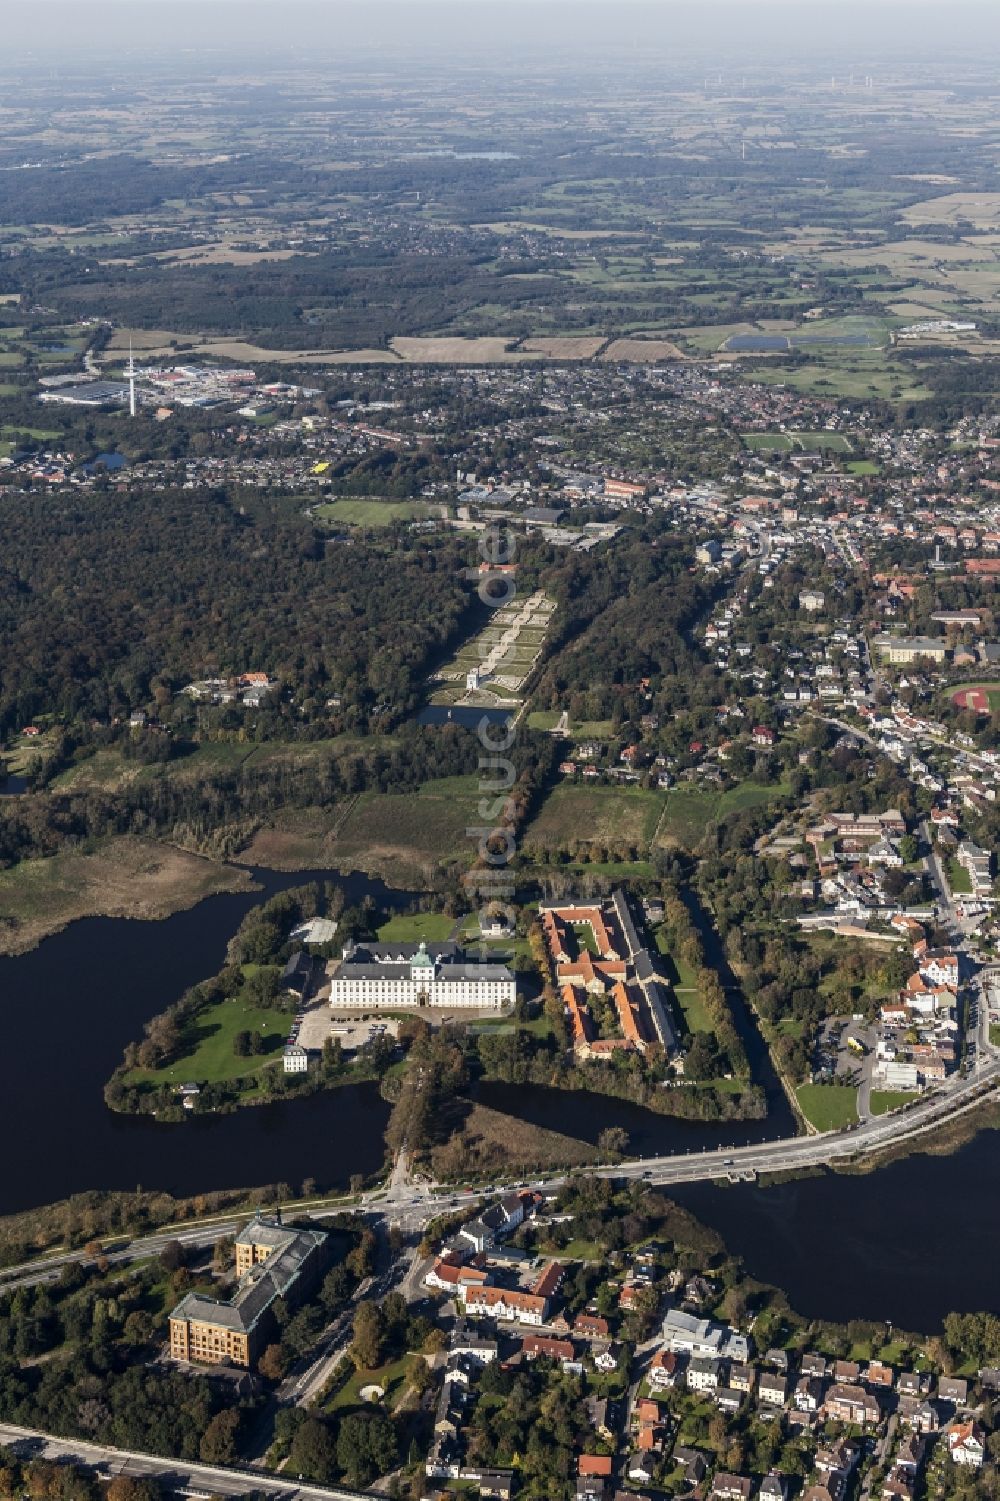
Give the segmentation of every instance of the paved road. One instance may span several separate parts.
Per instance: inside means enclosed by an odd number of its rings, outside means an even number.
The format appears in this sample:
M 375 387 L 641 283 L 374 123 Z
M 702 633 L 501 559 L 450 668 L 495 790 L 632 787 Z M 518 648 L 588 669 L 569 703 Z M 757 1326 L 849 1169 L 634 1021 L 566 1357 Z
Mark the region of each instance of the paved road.
M 600 1175 L 648 1181 L 660 1185 L 708 1180 L 738 1173 L 753 1174 L 793 1171 L 862 1157 L 912 1139 L 974 1108 L 985 1095 L 995 1093 L 1000 1082 L 1000 1057 L 988 1044 L 977 1046 L 976 1068 L 970 1077 L 956 1075 L 902 1111 L 871 1119 L 848 1131 L 809 1136 L 784 1138 L 751 1146 L 724 1148 L 627 1161 L 617 1166 L 590 1169 Z M 361 1196 L 354 1204 L 357 1210 L 414 1233 L 440 1215 L 471 1206 L 476 1200 L 512 1185 L 499 1183 L 482 1188 L 439 1192 L 430 1184 L 408 1183 Z M 161 1232 L 135 1241 L 108 1256 L 113 1263 L 155 1257 L 171 1239 L 192 1247 L 211 1245 L 218 1237 L 236 1234 L 245 1222 L 246 1213 L 223 1220 Z M 34 1261 L 0 1272 L 0 1290 L 54 1280 L 66 1263 L 91 1260 L 91 1253 L 77 1251 Z M 559 1176 L 533 1181 L 532 1188 L 555 1191 L 566 1180 Z M 343 1202 L 308 1210 L 319 1219 L 343 1212 Z
M 44 1458 L 63 1461 L 72 1461 L 105 1474 L 126 1473 L 133 1476 L 154 1476 L 171 1489 L 201 1496 L 218 1495 L 239 1497 L 251 1490 L 286 1501 L 296 1498 L 319 1498 L 323 1501 L 357 1501 L 362 1493 L 303 1482 L 294 1477 L 281 1477 L 268 1472 L 247 1472 L 102 1446 L 74 1439 L 57 1438 L 38 1431 L 0 1423 L 0 1444 L 12 1448 L 24 1458 Z

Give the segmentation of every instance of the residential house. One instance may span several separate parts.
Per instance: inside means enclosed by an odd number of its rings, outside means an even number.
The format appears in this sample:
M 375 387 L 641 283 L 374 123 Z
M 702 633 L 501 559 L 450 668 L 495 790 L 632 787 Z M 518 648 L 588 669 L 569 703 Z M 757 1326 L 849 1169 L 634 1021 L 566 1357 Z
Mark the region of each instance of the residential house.
M 738 1413 L 745 1399 L 745 1394 L 731 1387 L 719 1386 L 715 1391 L 713 1397 L 715 1404 L 721 1412 L 731 1415 Z
M 709 1495 L 719 1501 L 748 1501 L 752 1492 L 752 1481 L 748 1478 L 723 1472 L 716 1472 Z
M 765 1372 L 761 1371 L 758 1382 L 758 1397 L 761 1403 L 779 1407 L 784 1405 L 787 1395 L 787 1382 L 784 1375 L 774 1372 Z
M 576 1353 L 572 1341 L 539 1335 L 525 1335 L 521 1342 L 520 1351 L 528 1361 L 543 1356 L 558 1362 L 573 1361 Z
M 450 1341 L 451 1351 L 476 1361 L 481 1365 L 487 1365 L 498 1358 L 498 1346 L 496 1341 L 480 1334 L 462 1323 L 457 1323 L 453 1329 Z
M 880 1488 L 882 1501 L 912 1501 L 914 1490 L 914 1478 L 909 1472 L 893 1467 Z
M 921 1435 L 911 1434 L 904 1437 L 900 1444 L 896 1454 L 894 1464 L 895 1468 L 906 1470 L 915 1475 L 919 1470 L 923 1462 L 926 1451 L 926 1441 Z
M 824 1414 L 827 1419 L 866 1426 L 878 1424 L 881 1417 L 881 1408 L 876 1395 L 856 1385 L 838 1384 L 831 1387 L 823 1404 Z
M 517 1291 L 493 1287 L 472 1287 L 460 1284 L 458 1291 L 464 1302 L 464 1312 L 471 1317 L 491 1317 L 499 1320 L 539 1326 L 545 1323 L 548 1312 L 548 1303 L 546 1299 Z
M 607 1320 L 599 1316 L 580 1312 L 575 1319 L 573 1325 L 573 1332 L 587 1338 L 608 1339 L 610 1331 Z
M 433 1265 L 423 1279 L 426 1286 L 453 1293 L 462 1285 L 483 1286 L 490 1282 L 490 1274 L 478 1267 L 464 1264 L 451 1256 L 443 1256 L 436 1259 Z
M 578 1457 L 578 1476 L 594 1476 L 606 1478 L 611 1478 L 613 1462 L 611 1456 L 591 1455 L 585 1454 Z
M 949 1455 L 953 1462 L 976 1470 L 982 1466 L 985 1456 L 985 1434 L 978 1422 L 974 1420 L 951 1423 L 946 1430 Z
M 676 1382 L 680 1364 L 679 1357 L 671 1351 L 660 1350 L 653 1357 L 648 1370 L 648 1380 L 651 1387 L 655 1390 L 671 1388 Z
M 816 1470 L 823 1475 L 837 1473 L 850 1474 L 860 1459 L 860 1447 L 848 1439 L 838 1439 L 818 1450 L 814 1461 Z
M 823 1402 L 823 1383 L 818 1377 L 802 1376 L 797 1383 L 793 1395 L 794 1406 L 799 1412 L 812 1413 L 818 1412 Z
M 717 1358 L 709 1357 L 695 1357 L 689 1363 L 686 1374 L 686 1383 L 689 1389 L 696 1391 L 714 1391 L 720 1384 L 721 1363 Z
M 609 1419 L 609 1406 L 608 1399 L 592 1395 L 585 1399 L 584 1404 L 588 1420 L 595 1431 L 601 1439 L 610 1444 L 614 1439 L 614 1431 Z
M 707 1466 L 706 1457 L 698 1450 L 682 1446 L 674 1446 L 672 1457 L 675 1463 L 683 1468 L 687 1481 L 693 1486 L 699 1485 L 707 1473 Z
M 904 1394 L 899 1396 L 896 1409 L 899 1422 L 909 1428 L 912 1432 L 926 1434 L 937 1432 L 940 1427 L 940 1419 L 936 1406 L 925 1397 L 914 1397 Z

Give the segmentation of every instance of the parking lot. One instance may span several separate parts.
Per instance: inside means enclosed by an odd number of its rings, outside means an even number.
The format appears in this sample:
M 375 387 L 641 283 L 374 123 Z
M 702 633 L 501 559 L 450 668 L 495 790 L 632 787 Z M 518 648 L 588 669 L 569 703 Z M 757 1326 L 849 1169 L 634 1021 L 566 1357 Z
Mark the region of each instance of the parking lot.
M 399 1020 L 371 1013 L 351 1013 L 347 1015 L 333 1012 L 327 1003 L 320 1002 L 311 1006 L 305 1013 L 299 1028 L 298 1043 L 309 1051 L 320 1052 L 326 1039 L 330 1037 L 338 1038 L 345 1053 L 355 1051 L 376 1035 L 398 1036 Z
M 814 1059 L 814 1069 L 825 1077 L 849 1076 L 858 1081 L 866 1065 L 870 1071 L 876 1040 L 874 1026 L 846 1015 L 826 1019 L 818 1031 Z M 865 1050 L 863 1056 L 849 1046 L 849 1038 L 859 1042 Z

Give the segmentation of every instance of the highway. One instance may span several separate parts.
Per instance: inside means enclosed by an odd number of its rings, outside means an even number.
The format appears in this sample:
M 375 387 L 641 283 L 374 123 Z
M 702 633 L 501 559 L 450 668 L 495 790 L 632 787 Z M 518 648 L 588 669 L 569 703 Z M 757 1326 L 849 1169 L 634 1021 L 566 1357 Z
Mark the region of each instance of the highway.
M 246 1472 L 235 1468 L 210 1466 L 195 1461 L 181 1460 L 107 1447 L 75 1439 L 65 1439 L 9 1424 L 0 1423 L 0 1445 L 11 1448 L 23 1459 L 45 1459 L 64 1462 L 71 1461 L 108 1476 L 124 1473 L 134 1477 L 152 1476 L 174 1491 L 195 1496 L 241 1496 L 251 1492 L 288 1501 L 292 1498 L 320 1498 L 324 1501 L 357 1501 L 363 1493 L 332 1487 L 326 1487 L 261 1471 Z

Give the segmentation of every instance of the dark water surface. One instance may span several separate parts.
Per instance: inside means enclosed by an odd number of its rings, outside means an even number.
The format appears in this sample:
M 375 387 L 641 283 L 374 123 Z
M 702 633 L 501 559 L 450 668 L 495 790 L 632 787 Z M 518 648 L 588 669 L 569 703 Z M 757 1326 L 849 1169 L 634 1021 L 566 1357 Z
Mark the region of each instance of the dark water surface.
M 403 906 L 409 897 L 358 875 L 257 873 L 261 891 L 219 895 L 159 923 L 100 918 L 78 921 L 25 956 L 0 959 L 0 1139 L 3 1143 L 0 1213 L 16 1212 L 90 1189 L 162 1189 L 178 1195 L 315 1178 L 321 1186 L 345 1186 L 353 1172 L 371 1172 L 381 1164 L 388 1107 L 373 1084 L 349 1085 L 307 1098 L 172 1124 L 114 1115 L 104 1106 L 102 1088 L 129 1040 L 141 1035 L 143 1024 L 222 964 L 227 942 L 248 909 L 283 889 L 317 879 L 338 880 L 351 904 L 370 894 L 383 906 Z M 671 1188 L 668 1193 L 717 1230 L 754 1276 L 784 1288 L 797 1311 L 811 1317 L 888 1319 L 898 1327 L 934 1332 L 951 1309 L 1000 1308 L 1000 1136 L 989 1130 L 950 1157 L 912 1156 L 869 1176 L 822 1176 L 772 1188 L 695 1184 Z M 638 1156 L 770 1140 L 793 1132 L 791 1115 L 752 1017 L 737 991 L 729 990 L 735 1018 L 770 1106 L 766 1121 L 723 1124 L 679 1121 L 608 1096 L 484 1082 L 474 1092 L 484 1105 L 593 1144 L 606 1125 L 623 1125 Z M 716 936 L 695 908 L 710 963 L 730 980 Z
M 891 1321 L 897 1328 L 933 1333 L 949 1311 L 1000 1310 L 1000 1134 L 987 1129 L 951 1156 L 911 1155 L 866 1176 L 827 1174 L 770 1188 L 693 1184 L 669 1189 L 670 1195 L 723 1235 L 729 1251 L 742 1256 L 752 1275 L 785 1289 L 794 1308 L 803 1315 L 841 1320 L 856 1318 Z
M 350 905 L 370 894 L 385 907 L 406 904 L 407 896 L 361 876 L 336 877 L 327 872 L 254 872 L 260 891 L 220 894 L 160 922 L 97 918 L 79 920 L 26 955 L 0 958 L 0 1031 L 3 1086 L 0 1090 L 0 1139 L 4 1144 L 0 1191 L 0 1214 L 33 1207 L 88 1189 L 162 1189 L 177 1194 L 314 1177 L 323 1185 L 344 1185 L 353 1172 L 374 1170 L 382 1161 L 382 1134 L 389 1110 L 373 1085 L 346 1086 L 302 1100 L 244 1109 L 234 1114 L 170 1124 L 113 1114 L 104 1104 L 102 1089 L 129 1040 L 140 1037 L 144 1023 L 179 998 L 188 987 L 220 969 L 229 939 L 248 910 L 281 890 L 319 879 L 338 881 Z

